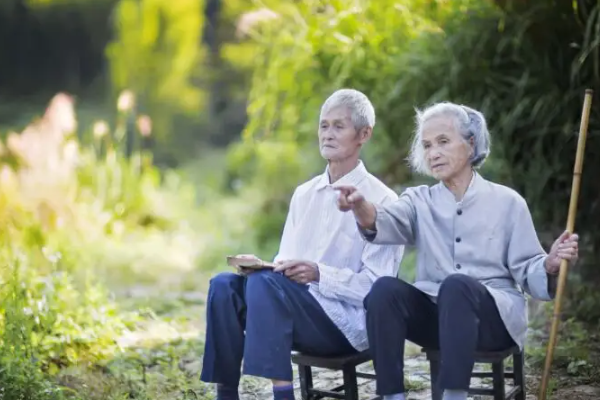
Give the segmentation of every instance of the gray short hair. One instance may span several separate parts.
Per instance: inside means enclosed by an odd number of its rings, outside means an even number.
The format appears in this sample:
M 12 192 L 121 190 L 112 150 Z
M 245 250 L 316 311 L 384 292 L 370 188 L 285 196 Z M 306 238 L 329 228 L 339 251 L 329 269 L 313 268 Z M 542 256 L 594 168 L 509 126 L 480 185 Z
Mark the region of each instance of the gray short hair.
M 422 143 L 422 129 L 425 122 L 434 117 L 441 116 L 448 116 L 453 117 L 457 131 L 466 142 L 472 137 L 474 141 L 474 151 L 470 161 L 473 168 L 478 168 L 482 166 L 490 153 L 491 142 L 486 120 L 482 113 L 469 107 L 449 102 L 441 102 L 428 107 L 424 111 L 416 110 L 416 117 L 417 127 L 410 150 L 409 161 L 412 168 L 417 172 L 428 175 L 432 174 L 425 159 L 425 152 Z
M 320 117 L 322 118 L 325 113 L 341 106 L 346 107 L 350 112 L 352 121 L 356 131 L 358 131 L 366 127 L 374 128 L 375 124 L 375 110 L 369 98 L 363 93 L 354 89 L 341 89 L 336 91 L 326 99 L 321 108 L 321 113 Z

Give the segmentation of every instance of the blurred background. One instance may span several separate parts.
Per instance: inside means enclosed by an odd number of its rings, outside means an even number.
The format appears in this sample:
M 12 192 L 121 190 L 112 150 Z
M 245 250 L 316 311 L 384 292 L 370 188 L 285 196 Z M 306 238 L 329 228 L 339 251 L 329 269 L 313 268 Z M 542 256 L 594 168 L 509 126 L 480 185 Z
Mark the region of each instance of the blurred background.
M 488 178 L 515 188 L 526 197 L 545 248 L 565 228 L 584 90 L 600 90 L 600 4 L 591 0 L 301 0 L 0 0 L 0 378 L 2 399 L 176 399 L 211 398 L 211 391 L 200 382 L 205 292 L 211 275 L 226 268 L 223 261 L 227 254 L 253 253 L 268 259 L 275 254 L 291 194 L 295 186 L 324 170 L 315 139 L 320 104 L 336 89 L 351 86 L 369 95 L 377 111 L 377 126 L 363 158 L 369 169 L 394 189 L 428 181 L 410 173 L 406 161 L 416 108 L 441 100 L 459 101 L 485 112 L 492 134 L 492 157 L 481 172 Z M 600 107 L 596 93 L 591 115 L 576 227 L 581 236 L 581 262 L 570 270 L 551 387 L 562 398 L 584 398 L 560 390 L 599 387 L 600 253 Z M 530 302 L 531 340 L 527 347 L 529 383 L 536 390 L 553 305 Z M 408 251 L 399 274 L 410 281 L 414 276 L 414 254 Z M 264 398 L 254 381 L 246 382 L 246 398 Z

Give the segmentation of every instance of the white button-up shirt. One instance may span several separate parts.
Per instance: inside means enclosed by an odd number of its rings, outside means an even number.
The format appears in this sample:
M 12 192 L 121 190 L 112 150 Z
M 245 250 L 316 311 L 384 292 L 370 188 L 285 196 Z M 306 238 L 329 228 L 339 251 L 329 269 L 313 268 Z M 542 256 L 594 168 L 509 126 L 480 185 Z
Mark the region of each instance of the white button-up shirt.
M 338 192 L 333 189 L 333 185 L 353 185 L 370 201 L 379 204 L 390 204 L 398 198 L 397 194 L 368 172 L 363 163 L 359 162 L 358 166 L 332 185 L 329 179 L 328 168 L 324 173 L 297 187 L 292 197 L 278 253 L 274 261 L 296 259 L 313 261 L 318 264 L 321 281 L 310 283 L 310 292 L 320 304 L 325 312 L 357 350 L 361 351 L 368 348 L 363 300 L 370 290 L 375 280 L 384 276 L 397 276 L 404 249 L 404 245 L 374 245 L 363 240 L 357 228 L 353 213 L 340 211 L 337 207 Z

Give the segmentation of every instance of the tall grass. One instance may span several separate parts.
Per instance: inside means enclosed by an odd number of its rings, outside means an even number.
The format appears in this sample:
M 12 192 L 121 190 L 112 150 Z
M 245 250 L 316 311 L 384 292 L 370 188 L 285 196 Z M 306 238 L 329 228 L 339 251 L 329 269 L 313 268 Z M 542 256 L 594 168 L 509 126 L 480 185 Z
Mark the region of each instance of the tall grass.
M 117 103 L 113 125 L 101 119 L 89 127 L 78 127 L 73 99 L 65 94 L 59 94 L 53 98 L 44 114 L 19 133 L 10 131 L 0 146 L 0 263 L 0 377 L 2 383 L 2 399 L 32 399 L 91 398 L 93 390 L 85 389 L 86 383 L 65 382 L 65 372 L 75 367 L 95 374 L 126 354 L 122 337 L 134 329 L 146 317 L 136 309 L 126 311 L 112 293 L 119 287 L 146 282 L 168 282 L 170 278 L 192 273 L 216 258 L 216 252 L 232 249 L 222 237 L 216 239 L 222 247 L 212 246 L 211 228 L 204 232 L 200 227 L 210 222 L 217 228 L 225 209 L 212 206 L 213 212 L 200 211 L 195 189 L 182 174 L 176 171 L 160 171 L 153 164 L 150 148 L 152 137 L 152 120 L 147 116 L 136 114 L 134 93 L 124 92 Z M 130 383 L 135 370 L 125 370 L 125 378 L 112 377 L 104 398 L 154 398 L 148 390 L 132 389 Z M 224 236 L 231 230 L 226 226 L 214 231 Z M 83 146 L 77 137 L 84 137 L 90 145 Z M 212 198 L 210 204 L 222 204 Z

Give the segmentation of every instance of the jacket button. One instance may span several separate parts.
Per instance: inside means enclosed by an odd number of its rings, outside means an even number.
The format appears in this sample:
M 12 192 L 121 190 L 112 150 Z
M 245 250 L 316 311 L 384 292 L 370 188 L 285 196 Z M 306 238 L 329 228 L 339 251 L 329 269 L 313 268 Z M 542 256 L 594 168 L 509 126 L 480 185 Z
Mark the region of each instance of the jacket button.
M 456 268 L 459 269 L 461 269 L 461 265 L 460 264 L 456 264 Z
M 460 215 L 462 215 L 462 210 L 458 209 L 460 210 L 457 210 L 457 214 Z
M 459 237 L 457 237 L 456 240 L 457 243 L 460 243 L 461 242 L 461 238 Z

